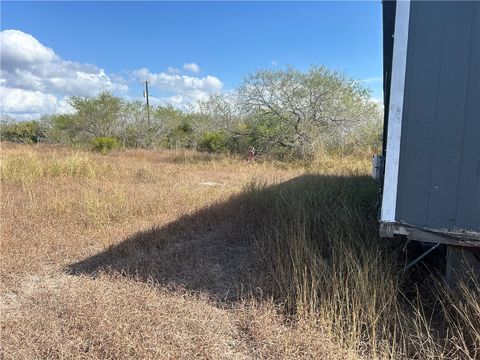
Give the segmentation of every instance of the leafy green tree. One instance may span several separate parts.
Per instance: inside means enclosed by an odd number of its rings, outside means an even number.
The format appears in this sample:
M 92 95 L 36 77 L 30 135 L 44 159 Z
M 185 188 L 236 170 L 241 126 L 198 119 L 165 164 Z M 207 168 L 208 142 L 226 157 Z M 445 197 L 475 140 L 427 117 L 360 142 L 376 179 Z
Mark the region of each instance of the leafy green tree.
M 76 132 L 77 136 L 88 138 L 103 137 L 109 137 L 114 136 L 118 128 L 123 107 L 123 101 L 117 97 L 108 92 L 104 92 L 94 97 L 87 96 L 85 97 L 74 96 L 69 99 L 69 103 L 76 112 L 69 120 L 67 126 L 72 130 Z
M 342 74 L 323 67 L 313 67 L 304 72 L 291 68 L 284 70 L 265 70 L 259 71 L 247 77 L 239 89 L 240 102 L 243 112 L 253 121 L 260 132 L 265 134 L 267 143 L 288 149 L 299 156 L 305 156 L 313 152 L 328 139 L 335 138 L 337 142 L 341 142 L 345 135 L 356 126 L 354 125 L 370 118 L 379 116 L 378 106 L 370 100 L 370 93 L 359 82 L 348 78 Z

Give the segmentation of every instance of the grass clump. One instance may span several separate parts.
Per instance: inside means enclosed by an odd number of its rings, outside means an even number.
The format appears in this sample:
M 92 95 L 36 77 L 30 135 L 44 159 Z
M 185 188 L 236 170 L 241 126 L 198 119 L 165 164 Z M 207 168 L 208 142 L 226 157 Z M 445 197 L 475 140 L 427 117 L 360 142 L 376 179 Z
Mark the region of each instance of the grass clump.
M 376 216 L 377 186 L 368 176 L 341 176 L 307 175 L 273 187 L 255 184 L 250 187 L 250 208 L 254 209 L 245 226 L 249 227 L 259 259 L 259 286 L 284 306 L 285 312 L 299 321 L 306 321 L 318 325 L 345 348 L 352 350 L 361 356 L 378 359 L 478 359 L 480 345 L 480 282 L 473 277 L 455 289 L 444 284 L 442 279 L 430 273 L 428 280 L 430 285 L 421 282 L 422 290 L 408 297 L 405 290 L 415 286 L 415 281 L 401 272 L 406 256 L 401 250 L 403 244 L 390 240 L 379 239 Z
M 100 192 L 97 190 L 91 190 L 84 193 L 84 199 L 83 204 L 84 208 L 84 212 L 86 216 L 87 224 L 94 227 L 99 226 L 103 226 L 108 224 L 121 222 L 127 218 L 129 214 L 128 213 L 129 208 L 128 203 L 128 199 L 125 194 L 121 189 L 110 189 L 106 192 Z
M 54 153 L 50 153 L 45 156 L 41 156 L 37 153 L 33 152 L 27 152 L 25 153 L 17 153 L 9 154 L 2 159 L 0 165 L 0 170 L 1 180 L 7 183 L 20 184 L 28 184 L 46 177 L 60 177 L 65 176 L 92 179 L 109 170 L 108 166 L 101 165 L 86 154 L 82 152 L 70 153 L 64 156 Z
M 120 145 L 117 139 L 112 137 L 96 137 L 91 141 L 92 147 L 93 150 L 100 153 L 105 154 L 106 154 L 120 147 Z
M 324 176 L 310 175 L 270 188 L 254 187 L 255 215 L 253 222 L 254 239 L 267 274 L 265 286 L 270 286 L 274 296 L 285 301 L 285 307 L 288 312 L 319 319 L 345 345 L 358 347 L 362 343 L 375 343 L 389 338 L 390 334 L 382 334 L 385 323 L 394 310 L 397 285 L 394 258 L 381 256 L 385 246 L 377 240 L 376 229 L 374 225 L 375 211 L 376 184 L 367 176 Z

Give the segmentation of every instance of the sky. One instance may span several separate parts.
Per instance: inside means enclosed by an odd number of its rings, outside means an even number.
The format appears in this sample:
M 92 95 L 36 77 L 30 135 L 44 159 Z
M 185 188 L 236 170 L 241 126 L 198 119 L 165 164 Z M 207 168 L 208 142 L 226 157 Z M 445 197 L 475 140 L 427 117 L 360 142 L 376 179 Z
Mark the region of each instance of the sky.
M 230 91 L 240 84 L 243 77 L 259 69 L 283 69 L 289 65 L 304 71 L 313 65 L 323 65 L 343 72 L 371 89 L 373 98 L 382 100 L 382 49 L 381 0 L 366 2 L 88 2 L 1 2 L 1 53 L 0 100 L 1 112 L 19 118 L 35 118 L 42 114 L 69 111 L 68 97 L 93 95 L 106 90 L 128 99 L 142 99 L 143 81 L 149 80 L 151 100 L 155 104 L 170 104 L 183 109 L 213 93 Z

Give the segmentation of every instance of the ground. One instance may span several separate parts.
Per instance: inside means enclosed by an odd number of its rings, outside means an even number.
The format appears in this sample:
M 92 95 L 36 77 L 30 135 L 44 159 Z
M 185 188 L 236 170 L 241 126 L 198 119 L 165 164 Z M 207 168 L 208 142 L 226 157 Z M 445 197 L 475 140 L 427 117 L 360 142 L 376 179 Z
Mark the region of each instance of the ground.
M 253 287 L 255 277 L 262 276 L 255 271 L 255 249 L 244 240 L 245 228 L 238 227 L 239 219 L 251 210 L 242 208 L 241 193 L 252 183 L 279 184 L 306 174 L 349 172 L 369 173 L 368 160 L 351 162 L 347 157 L 342 163 L 321 162 L 309 167 L 272 162 L 248 163 L 226 156 L 214 156 L 190 152 L 129 150 L 103 155 L 48 145 L 39 146 L 2 144 L 1 223 L 1 342 L 0 357 L 5 359 L 60 358 L 153 358 L 177 359 L 206 358 L 210 359 L 303 358 L 344 359 L 358 356 L 341 349 L 316 323 L 290 320 L 281 309 L 281 305 L 262 293 L 262 289 Z

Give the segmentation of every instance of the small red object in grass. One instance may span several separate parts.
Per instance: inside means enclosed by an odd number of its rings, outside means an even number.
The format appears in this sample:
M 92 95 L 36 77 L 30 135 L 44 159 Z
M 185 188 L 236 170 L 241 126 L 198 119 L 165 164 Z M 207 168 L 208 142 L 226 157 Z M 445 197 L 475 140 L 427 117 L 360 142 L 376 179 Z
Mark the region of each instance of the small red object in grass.
M 256 157 L 255 152 L 255 148 L 252 146 L 250 146 L 247 154 L 247 162 L 250 162 L 255 161 Z

